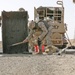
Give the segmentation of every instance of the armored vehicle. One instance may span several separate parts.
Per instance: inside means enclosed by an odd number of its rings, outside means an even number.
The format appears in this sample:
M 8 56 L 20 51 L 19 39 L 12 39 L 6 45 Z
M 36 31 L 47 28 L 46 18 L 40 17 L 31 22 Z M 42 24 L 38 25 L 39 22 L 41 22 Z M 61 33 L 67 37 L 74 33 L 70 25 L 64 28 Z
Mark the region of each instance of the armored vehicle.
M 65 36 L 66 30 L 67 32 L 67 27 L 65 23 L 64 22 L 64 11 L 63 2 L 61 1 L 57 1 L 57 4 L 61 5 L 61 7 L 45 7 L 41 6 L 37 8 L 34 7 L 34 21 L 36 18 L 38 13 L 39 17 L 38 15 L 39 19 L 44 19 L 44 17 L 48 17 L 52 19 L 54 23 L 55 27 L 56 28 L 52 29 L 52 33 L 51 40 L 53 44 L 54 45 L 60 48 L 62 48 L 66 47 L 67 43 L 67 41 Z

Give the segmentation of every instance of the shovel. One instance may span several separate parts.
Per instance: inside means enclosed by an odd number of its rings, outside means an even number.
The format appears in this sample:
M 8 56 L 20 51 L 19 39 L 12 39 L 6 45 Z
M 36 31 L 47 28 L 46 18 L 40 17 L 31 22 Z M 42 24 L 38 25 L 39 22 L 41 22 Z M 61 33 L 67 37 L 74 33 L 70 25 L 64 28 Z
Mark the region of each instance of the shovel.
M 11 46 L 9 47 L 19 45 L 24 43 L 26 42 L 20 42 L 16 43 L 8 46 Z

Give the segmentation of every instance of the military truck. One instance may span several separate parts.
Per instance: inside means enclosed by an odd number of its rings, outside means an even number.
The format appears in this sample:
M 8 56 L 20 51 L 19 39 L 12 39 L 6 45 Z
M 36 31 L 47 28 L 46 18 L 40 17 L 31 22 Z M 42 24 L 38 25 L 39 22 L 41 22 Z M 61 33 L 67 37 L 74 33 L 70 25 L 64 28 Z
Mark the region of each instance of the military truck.
M 55 27 L 52 31 L 51 42 L 52 40 L 53 45 L 58 46 L 56 47 L 62 48 L 66 47 L 67 43 L 67 41 L 65 36 L 66 30 L 67 32 L 67 27 L 65 23 L 64 22 L 64 11 L 63 2 L 61 1 L 57 1 L 57 4 L 61 5 L 61 7 L 45 7 L 41 6 L 37 8 L 34 7 L 34 21 L 36 18 L 38 13 L 39 17 L 38 15 L 39 20 L 42 19 L 44 19 L 44 17 L 48 17 L 52 19 L 54 23 Z

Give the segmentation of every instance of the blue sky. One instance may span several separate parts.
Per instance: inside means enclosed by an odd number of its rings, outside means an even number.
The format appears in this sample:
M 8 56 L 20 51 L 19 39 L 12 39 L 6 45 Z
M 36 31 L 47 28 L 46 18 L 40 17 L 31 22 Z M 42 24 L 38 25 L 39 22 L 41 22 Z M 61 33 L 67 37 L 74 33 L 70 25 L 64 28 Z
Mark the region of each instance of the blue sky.
M 48 7 L 53 6 L 59 6 L 55 3 L 59 0 L 0 0 L 0 12 L 4 11 L 2 10 L 9 11 L 16 11 L 20 8 L 22 7 L 26 10 L 28 11 L 29 16 L 29 20 L 35 19 L 34 18 L 34 7 L 36 7 L 36 8 L 40 6 L 50 6 Z M 75 34 L 74 35 L 75 29 L 75 3 L 74 5 L 73 0 L 63 0 L 63 4 L 65 9 L 64 14 L 65 14 L 64 21 L 67 25 L 68 29 L 67 33 L 68 33 L 70 39 L 73 39 Z M 1 39 L 1 27 L 0 29 L 0 41 Z

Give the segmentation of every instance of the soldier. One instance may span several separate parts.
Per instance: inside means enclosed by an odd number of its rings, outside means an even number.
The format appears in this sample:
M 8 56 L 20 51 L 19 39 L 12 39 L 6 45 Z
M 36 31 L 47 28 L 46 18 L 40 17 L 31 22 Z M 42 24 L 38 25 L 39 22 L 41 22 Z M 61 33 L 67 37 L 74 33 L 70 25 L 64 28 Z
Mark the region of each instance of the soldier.
M 53 25 L 53 20 L 51 18 L 47 17 L 45 20 L 45 22 L 46 20 L 49 26 L 48 31 L 48 35 L 47 33 L 46 38 L 47 46 L 50 45 L 52 45 L 51 39 L 52 33 L 52 29 L 54 28 Z
M 48 49 L 50 47 L 50 49 L 53 49 L 51 47 L 54 47 L 52 46 L 51 37 L 53 27 L 52 22 L 54 22 L 50 19 L 46 18 L 46 21 L 42 20 L 40 20 L 37 24 L 33 21 L 31 21 L 29 25 L 30 31 L 29 35 L 28 36 L 23 42 L 29 42 L 29 41 L 33 36 L 33 35 L 35 32 L 36 28 L 38 28 L 42 31 L 41 35 L 38 36 L 38 44 L 40 47 L 41 49 L 41 44 L 44 38 L 45 38 Z M 41 50 L 40 48 L 40 52 L 41 54 Z
M 52 31 L 54 28 L 54 24 L 52 19 L 48 17 L 47 18 L 46 20 L 49 26 L 48 31 L 48 35 L 47 33 L 46 40 L 47 44 L 46 48 L 49 49 L 48 54 L 51 54 L 57 51 L 59 51 L 59 49 L 53 45 L 52 40 L 51 42 Z
M 47 34 L 48 32 L 48 31 L 45 25 L 42 21 L 39 21 L 37 25 L 34 21 L 31 21 L 29 25 L 30 32 L 28 36 L 23 42 L 29 42 L 29 41 L 33 36 L 33 35 L 35 32 L 36 28 L 37 28 L 41 29 L 42 33 L 41 34 L 38 38 L 38 44 L 41 45 L 41 42 Z M 36 25 L 35 26 L 35 24 L 36 24 Z M 41 50 L 40 51 L 41 53 Z

